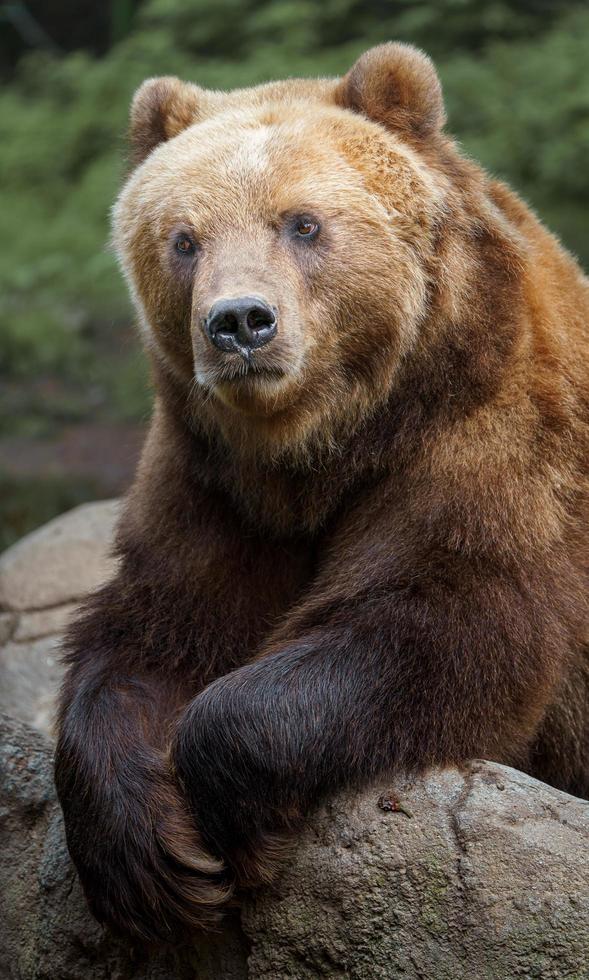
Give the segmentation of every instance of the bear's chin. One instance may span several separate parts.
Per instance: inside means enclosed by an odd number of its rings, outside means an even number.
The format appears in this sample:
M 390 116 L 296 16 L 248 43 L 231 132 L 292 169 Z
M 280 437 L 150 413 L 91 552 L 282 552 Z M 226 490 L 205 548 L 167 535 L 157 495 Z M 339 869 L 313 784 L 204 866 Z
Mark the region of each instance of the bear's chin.
M 274 372 L 251 372 L 241 377 L 217 381 L 211 390 L 214 398 L 221 402 L 224 406 L 247 414 L 268 417 L 282 411 L 285 406 L 285 401 L 291 401 L 289 394 L 292 382 L 286 374 Z

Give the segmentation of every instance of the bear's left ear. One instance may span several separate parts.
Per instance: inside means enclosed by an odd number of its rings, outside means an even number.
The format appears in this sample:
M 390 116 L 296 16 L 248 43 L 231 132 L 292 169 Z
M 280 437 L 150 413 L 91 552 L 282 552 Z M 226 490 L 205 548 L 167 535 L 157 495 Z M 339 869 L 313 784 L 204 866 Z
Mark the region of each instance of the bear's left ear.
M 428 137 L 441 130 L 446 119 L 441 87 L 437 73 L 429 57 L 415 47 L 401 43 L 386 43 L 373 48 L 362 55 L 342 80 L 336 92 L 336 100 L 339 105 L 361 113 L 393 130 L 404 131 L 413 136 Z
M 174 137 L 203 116 L 206 93 L 196 85 L 183 82 L 176 77 L 165 76 L 146 80 L 136 92 L 131 105 L 129 135 L 131 147 L 132 166 L 135 166 L 142 162 L 157 145 Z

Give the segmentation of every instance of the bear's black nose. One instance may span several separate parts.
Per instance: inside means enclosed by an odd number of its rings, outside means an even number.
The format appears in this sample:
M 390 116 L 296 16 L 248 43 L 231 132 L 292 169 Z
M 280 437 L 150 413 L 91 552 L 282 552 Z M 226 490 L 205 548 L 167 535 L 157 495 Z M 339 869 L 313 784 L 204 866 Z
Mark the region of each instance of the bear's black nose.
M 204 323 L 206 333 L 214 345 L 222 351 L 248 353 L 267 344 L 275 335 L 277 330 L 276 311 L 259 297 L 246 296 L 232 299 L 222 299 L 213 304 Z

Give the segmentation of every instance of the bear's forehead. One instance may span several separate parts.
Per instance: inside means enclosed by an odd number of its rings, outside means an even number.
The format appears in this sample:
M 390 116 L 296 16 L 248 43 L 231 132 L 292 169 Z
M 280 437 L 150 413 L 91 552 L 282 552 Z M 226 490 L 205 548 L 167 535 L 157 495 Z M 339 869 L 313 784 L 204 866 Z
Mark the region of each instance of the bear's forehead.
M 230 112 L 190 127 L 174 139 L 157 150 L 148 169 L 153 177 L 191 178 L 195 180 L 233 183 L 256 182 L 268 188 L 273 180 L 278 184 L 319 174 L 325 179 L 333 174 L 335 179 L 350 179 L 352 168 L 345 156 L 345 128 L 340 125 L 321 126 L 318 120 L 290 114 L 286 119 L 268 111 L 252 112 Z
M 329 211 L 350 205 L 364 195 L 374 195 L 377 178 L 393 186 L 401 198 L 414 191 L 415 181 L 423 167 L 412 150 L 371 122 L 337 109 L 319 109 L 302 106 L 269 106 L 242 111 L 233 110 L 192 126 L 154 152 L 130 182 L 129 195 L 141 208 L 147 206 L 163 215 L 180 207 L 210 212 L 224 212 L 235 219 L 247 207 L 276 211 L 317 206 Z M 391 186 L 383 187 L 383 192 L 390 194 Z

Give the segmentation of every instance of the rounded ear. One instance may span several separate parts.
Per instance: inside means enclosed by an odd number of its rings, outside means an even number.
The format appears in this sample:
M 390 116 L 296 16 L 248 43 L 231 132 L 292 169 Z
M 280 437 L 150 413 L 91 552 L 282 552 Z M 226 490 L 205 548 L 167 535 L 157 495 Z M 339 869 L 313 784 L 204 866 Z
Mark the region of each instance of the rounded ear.
M 136 92 L 131 105 L 129 139 L 130 139 L 132 163 L 135 166 L 142 162 L 157 145 L 174 137 L 200 118 L 204 99 L 204 91 L 195 85 L 183 82 L 179 79 L 171 76 L 147 79 Z
M 427 55 L 411 45 L 391 42 L 374 47 L 363 54 L 343 78 L 336 96 L 339 105 L 361 113 L 393 130 L 404 131 L 414 136 L 427 137 L 441 130 L 446 120 L 440 81 L 433 64 Z

